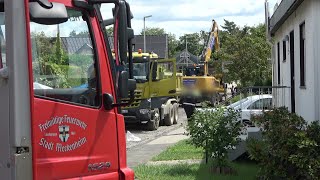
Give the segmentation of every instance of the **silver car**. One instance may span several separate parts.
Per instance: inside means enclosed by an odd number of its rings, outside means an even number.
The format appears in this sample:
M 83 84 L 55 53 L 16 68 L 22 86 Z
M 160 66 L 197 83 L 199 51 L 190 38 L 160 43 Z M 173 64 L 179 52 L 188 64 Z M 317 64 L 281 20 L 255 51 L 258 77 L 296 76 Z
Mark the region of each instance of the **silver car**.
M 243 123 L 250 125 L 251 123 L 251 117 L 255 115 L 260 115 L 264 112 L 262 111 L 269 111 L 272 107 L 272 95 L 266 94 L 262 94 L 264 95 L 256 95 L 247 97 L 240 100 L 226 107 L 228 108 L 232 108 L 236 110 L 240 110 L 241 114 L 241 119 Z
M 247 126 L 254 126 L 251 122 L 251 117 L 255 115 L 260 115 L 265 111 L 269 111 L 272 107 L 272 95 L 266 94 L 262 94 L 264 95 L 259 95 L 249 96 L 238 101 L 228 106 L 226 106 L 227 110 L 229 108 L 240 111 L 240 117 L 239 121 L 242 121 L 243 124 Z M 215 109 L 200 108 L 196 108 L 197 111 L 215 111 Z

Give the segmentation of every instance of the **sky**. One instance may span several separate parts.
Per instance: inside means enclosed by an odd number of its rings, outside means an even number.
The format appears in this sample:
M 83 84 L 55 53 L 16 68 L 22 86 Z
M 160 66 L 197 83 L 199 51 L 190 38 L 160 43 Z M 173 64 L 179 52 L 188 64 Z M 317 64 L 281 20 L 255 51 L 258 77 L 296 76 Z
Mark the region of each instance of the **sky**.
M 155 27 L 164 28 L 168 32 L 174 33 L 178 37 L 190 33 L 198 32 L 201 30 L 209 31 L 212 25 L 211 20 L 215 19 L 220 26 L 224 24 L 224 19 L 235 22 L 237 25 L 242 26 L 246 25 L 250 26 L 257 25 L 265 21 L 264 0 L 126 0 L 130 5 L 134 18 L 132 21 L 132 26 L 135 31 L 135 34 L 139 34 L 143 28 L 143 16 L 153 15 L 146 20 L 146 27 Z M 275 3 L 281 0 L 269 0 L 270 6 L 270 13 L 272 13 Z M 103 17 L 107 16 L 112 13 L 104 7 Z M 105 14 L 109 11 L 108 15 Z
M 153 15 L 146 20 L 146 27 L 155 27 L 164 28 L 166 32 L 175 34 L 177 38 L 185 34 L 199 32 L 202 30 L 209 31 L 212 25 L 212 19 L 214 19 L 220 26 L 224 24 L 224 19 L 235 22 L 238 25 L 242 27 L 246 25 L 251 26 L 257 25 L 265 22 L 265 15 L 264 4 L 265 0 L 126 0 L 130 5 L 134 17 L 132 20 L 132 24 L 135 34 L 140 34 L 143 28 L 143 16 Z M 88 31 L 87 27 L 82 19 L 79 18 L 75 21 L 69 21 L 60 25 L 60 32 L 62 37 L 68 36 L 71 31 L 74 30 L 78 33 L 82 31 Z M 45 27 L 46 31 L 46 34 L 55 37 L 57 33 L 57 26 L 55 25 L 48 26 L 38 25 L 34 25 L 30 27 L 32 31 L 37 31 L 41 32 Z M 101 9 L 104 20 L 112 17 L 112 5 L 103 4 Z M 269 0 L 270 13 L 272 14 L 276 2 L 280 3 L 282 0 Z

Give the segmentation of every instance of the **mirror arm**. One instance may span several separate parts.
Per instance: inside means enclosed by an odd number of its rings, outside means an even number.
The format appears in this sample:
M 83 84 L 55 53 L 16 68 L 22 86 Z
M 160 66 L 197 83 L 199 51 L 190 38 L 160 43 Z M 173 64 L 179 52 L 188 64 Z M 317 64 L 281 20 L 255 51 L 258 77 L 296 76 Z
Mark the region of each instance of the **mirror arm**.
M 114 99 L 112 95 L 107 93 L 105 94 L 103 94 L 103 100 L 104 108 L 107 110 L 113 110 L 111 109 L 121 107 L 123 106 L 127 106 L 131 104 L 135 99 L 134 98 L 134 93 L 132 97 L 131 92 L 130 94 L 130 98 L 128 102 L 122 103 L 113 103 L 114 101 Z
M 129 98 L 128 102 L 120 103 L 116 103 L 112 104 L 112 106 L 113 108 L 118 107 L 128 106 L 129 105 L 133 102 L 134 102 L 135 98 L 134 97 L 134 91 L 132 94 L 130 91 L 130 100 Z
M 110 18 L 110 19 L 103 20 L 103 26 L 106 26 L 104 27 L 108 26 L 113 25 L 115 22 L 114 18 Z
M 119 4 L 119 0 L 88 0 L 88 3 L 93 4 L 97 4 L 108 3 L 112 3 L 118 5 Z
M 93 16 L 94 8 L 92 4 L 90 4 L 84 0 L 73 0 L 72 2 L 75 7 L 81 8 L 87 10 L 90 14 L 90 16 Z
M 36 0 L 32 1 L 29 2 L 38 2 L 41 6 L 45 8 L 50 9 L 53 7 L 53 4 L 47 0 Z

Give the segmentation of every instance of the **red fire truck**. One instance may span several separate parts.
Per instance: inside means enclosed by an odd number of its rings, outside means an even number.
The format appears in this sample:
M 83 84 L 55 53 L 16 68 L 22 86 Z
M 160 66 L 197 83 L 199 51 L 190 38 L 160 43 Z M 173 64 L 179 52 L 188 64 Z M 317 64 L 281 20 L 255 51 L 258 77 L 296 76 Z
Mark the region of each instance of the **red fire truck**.
M 119 107 L 128 103 L 120 103 L 119 99 L 133 99 L 132 95 L 135 88 L 135 82 L 132 78 L 132 70 L 126 71 L 122 64 L 132 63 L 131 50 L 133 31 L 131 27 L 131 14 L 129 4 L 121 0 L 0 0 L 0 42 L 1 46 L 0 73 L 0 180 L 16 180 L 85 179 L 133 179 L 134 174 L 126 165 L 126 147 L 124 118 L 119 112 Z M 104 26 L 114 24 L 114 43 L 116 58 L 113 59 L 106 32 Z M 100 7 L 104 3 L 110 3 L 114 4 L 112 19 L 106 20 L 102 19 Z

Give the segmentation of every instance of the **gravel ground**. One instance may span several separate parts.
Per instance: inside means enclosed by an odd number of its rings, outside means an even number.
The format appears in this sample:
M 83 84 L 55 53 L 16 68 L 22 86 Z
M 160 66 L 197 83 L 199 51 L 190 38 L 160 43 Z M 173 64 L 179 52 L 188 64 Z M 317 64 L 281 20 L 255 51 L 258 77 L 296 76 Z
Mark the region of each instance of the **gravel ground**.
M 126 127 L 127 131 L 130 131 L 133 135 L 138 137 L 141 138 L 141 141 L 137 142 L 127 142 L 127 150 L 129 150 L 134 147 L 145 144 L 161 136 L 177 129 L 182 126 L 185 126 L 187 123 L 187 118 L 186 116 L 183 108 L 179 108 L 179 120 L 177 124 L 176 125 L 168 126 L 160 126 L 158 130 L 154 131 L 150 131 L 144 130 L 144 129 L 143 125 L 131 125 Z

